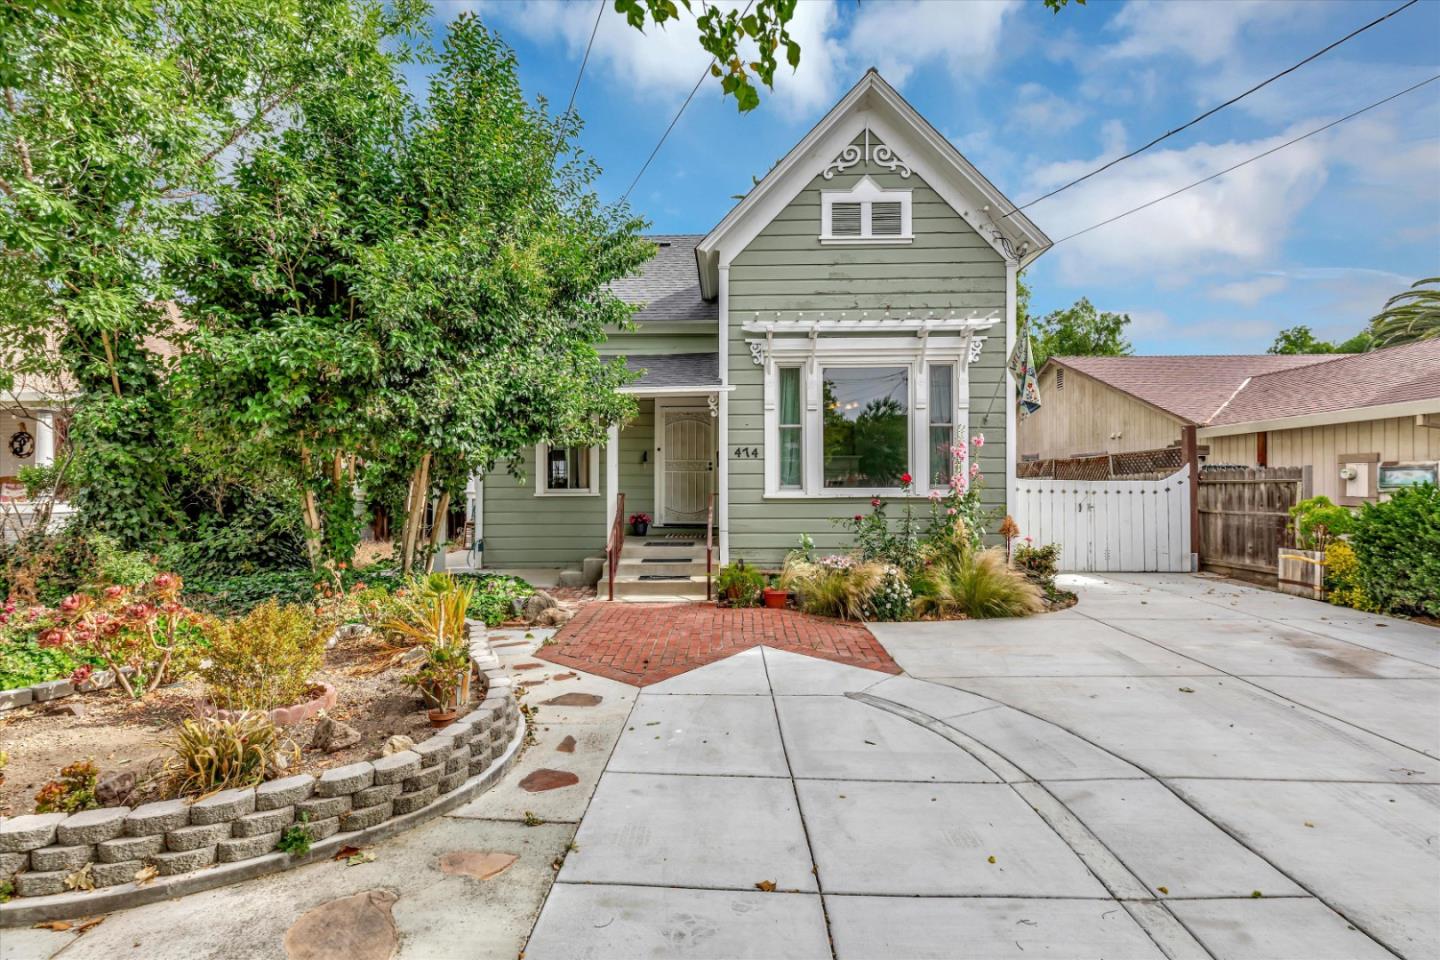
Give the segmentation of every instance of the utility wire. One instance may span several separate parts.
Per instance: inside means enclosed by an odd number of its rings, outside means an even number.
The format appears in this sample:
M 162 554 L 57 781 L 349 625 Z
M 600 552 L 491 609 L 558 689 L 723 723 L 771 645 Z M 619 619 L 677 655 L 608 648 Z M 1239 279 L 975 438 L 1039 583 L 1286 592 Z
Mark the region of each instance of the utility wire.
M 701 76 L 684 101 L 637 174 L 621 198 L 621 202 L 625 201 L 643 176 L 700 87 L 710 74 L 711 67 L 717 62 L 713 57 Z M 746 16 L 754 1 L 750 0 L 740 15 L 742 19 Z
M 597 0 L 597 12 L 595 20 L 569 100 L 565 112 L 567 116 L 573 109 L 576 98 L 589 58 L 606 4 L 606 0 Z
M 1051 246 L 1055 246 L 1150 207 L 1268 156 L 1417 90 L 1440 79 L 1440 73 L 1414 85 L 1299 136 L 1206 177 L 1119 214 L 1063 237 Z
M 1337 47 L 1416 4 L 1420 0 L 1408 0 L 1400 6 L 1355 30 L 1280 72 L 1132 151 L 1109 161 L 1082 176 L 1033 199 L 1003 215 L 1003 219 L 1056 195 L 1095 176 L 1116 165 L 1141 153 L 1232 105 L 1322 56 Z

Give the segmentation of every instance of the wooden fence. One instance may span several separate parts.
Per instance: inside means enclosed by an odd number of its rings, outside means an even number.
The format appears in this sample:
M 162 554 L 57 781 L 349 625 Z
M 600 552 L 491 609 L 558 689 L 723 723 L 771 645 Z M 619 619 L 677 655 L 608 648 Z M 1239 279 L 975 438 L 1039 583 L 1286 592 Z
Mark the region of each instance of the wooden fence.
M 1240 574 L 1274 578 L 1278 572 L 1278 551 L 1281 546 L 1291 546 L 1288 508 L 1311 495 L 1311 467 L 1257 467 L 1208 465 L 1202 468 L 1198 488 L 1201 535 L 1200 560 L 1203 567 Z
M 1081 572 L 1191 572 L 1190 509 L 1191 482 L 1188 466 L 1159 480 L 1111 480 L 1089 481 L 1041 479 L 1017 479 L 1014 515 L 1023 535 L 1030 537 L 1036 545 L 1059 544 L 1061 549 L 1060 569 Z

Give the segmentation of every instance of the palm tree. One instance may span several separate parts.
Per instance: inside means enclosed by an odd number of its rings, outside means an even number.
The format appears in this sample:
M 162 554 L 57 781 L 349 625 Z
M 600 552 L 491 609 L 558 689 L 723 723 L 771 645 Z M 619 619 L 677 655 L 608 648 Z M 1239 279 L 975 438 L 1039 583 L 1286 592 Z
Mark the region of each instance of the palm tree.
M 1410 289 L 1391 297 L 1383 310 L 1370 321 L 1370 330 L 1374 338 L 1371 349 L 1388 347 L 1440 337 L 1440 276 L 1417 280 Z

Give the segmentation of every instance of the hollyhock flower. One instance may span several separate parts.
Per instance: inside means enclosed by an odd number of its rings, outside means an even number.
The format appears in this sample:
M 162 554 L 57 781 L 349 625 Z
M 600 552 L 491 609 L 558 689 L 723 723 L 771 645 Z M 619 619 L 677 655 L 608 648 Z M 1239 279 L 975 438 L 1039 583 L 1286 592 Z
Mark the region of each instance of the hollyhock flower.
M 957 514 L 957 509 L 953 507 L 947 508 L 947 516 L 953 516 Z
M 976 434 L 971 441 L 974 446 L 978 448 L 983 446 L 985 441 L 983 433 L 981 434 Z
M 941 500 L 943 496 L 943 492 L 938 489 L 932 489 L 929 494 L 929 497 L 932 502 L 937 502 Z
M 981 474 L 981 469 L 978 463 L 973 463 L 969 469 L 969 475 L 972 480 Z

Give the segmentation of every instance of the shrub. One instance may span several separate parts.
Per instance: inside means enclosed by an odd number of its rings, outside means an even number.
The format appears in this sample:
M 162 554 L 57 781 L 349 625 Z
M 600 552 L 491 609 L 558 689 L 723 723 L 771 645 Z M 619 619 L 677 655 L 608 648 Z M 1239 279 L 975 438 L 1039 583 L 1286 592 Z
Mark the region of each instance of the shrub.
M 1360 567 L 1354 550 L 1348 542 L 1336 540 L 1330 543 L 1325 550 L 1325 580 L 1329 602 L 1367 612 L 1378 612 L 1379 606 L 1366 592 L 1359 579 Z
M 1060 554 L 1060 545 L 1052 543 L 1041 547 L 1026 542 L 1015 546 L 1012 555 L 1013 566 L 1028 578 L 1048 592 L 1054 590 Z
M 184 720 L 171 742 L 173 775 L 178 791 L 184 795 L 201 795 L 224 789 L 257 785 L 264 780 L 267 770 L 287 748 L 281 741 L 278 730 L 263 713 L 248 713 L 233 721 L 214 718 Z M 298 748 L 288 748 L 298 758 Z
M 281 605 L 272 600 L 258 606 L 241 618 L 233 621 L 213 620 L 205 623 L 205 634 L 209 642 L 208 663 L 199 670 L 211 701 L 225 710 L 267 710 L 300 702 L 310 686 L 310 678 L 323 662 L 326 636 L 308 609 L 294 605 Z
M 183 585 L 178 577 L 163 572 L 141 587 L 132 589 L 116 584 L 105 587 L 98 595 L 76 593 L 64 599 L 55 613 L 55 625 L 42 632 L 38 639 L 42 646 L 91 651 L 111 670 L 126 693 L 136 697 L 153 691 L 169 677 L 183 672 L 194 663 L 197 644 L 203 639 L 194 625 L 197 616 L 177 600 Z M 129 678 L 121 670 L 127 666 L 134 672 Z
M 723 566 L 716 577 L 716 589 L 719 595 L 728 599 L 731 605 L 737 607 L 749 607 L 757 605 L 760 601 L 760 594 L 766 584 L 764 575 L 759 569 L 748 566 L 742 560 Z
M 787 564 L 781 578 L 781 588 L 796 591 L 799 607 L 807 613 L 843 619 L 864 620 L 874 612 L 874 600 L 886 575 L 886 565 L 871 561 L 858 561 L 848 556 L 822 557 L 816 564 L 796 559 Z
M 915 595 L 913 606 L 916 615 L 948 617 L 961 616 L 974 619 L 1027 616 L 1044 610 L 1041 588 L 1007 565 L 1002 548 L 995 548 L 980 552 L 968 551 L 959 557 L 939 560 L 920 572 L 911 582 Z
M 142 552 L 122 550 L 116 538 L 107 534 L 95 533 L 88 538 L 94 557 L 94 575 L 92 585 L 101 588 L 113 585 L 128 587 L 137 587 L 153 579 L 159 572 Z
M 482 621 L 489 627 L 497 626 L 513 616 L 512 601 L 532 596 L 535 588 L 519 577 L 497 574 L 458 574 L 455 579 L 474 587 L 467 613 L 471 619 Z
M 1336 505 L 1322 494 L 1302 501 L 1289 508 L 1298 549 L 1323 551 L 1331 540 L 1348 535 L 1353 529 L 1354 515 L 1348 508 Z
M 33 641 L 0 642 L 0 690 L 11 690 L 70 676 L 76 669 L 86 664 L 85 657 L 82 651 L 69 651 L 53 647 L 44 647 Z
M 1368 594 L 1383 610 L 1440 617 L 1440 489 L 1431 483 L 1399 490 L 1386 502 L 1366 505 L 1356 520 L 1351 540 L 1359 563 L 1358 580 Z
M 99 806 L 95 793 L 99 772 L 93 760 L 88 759 L 70 764 L 60 771 L 59 779 L 48 782 L 35 796 L 35 810 L 36 814 L 53 813 L 73 813 L 94 808 Z

